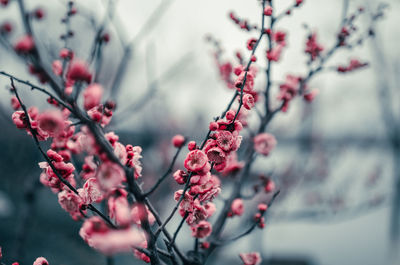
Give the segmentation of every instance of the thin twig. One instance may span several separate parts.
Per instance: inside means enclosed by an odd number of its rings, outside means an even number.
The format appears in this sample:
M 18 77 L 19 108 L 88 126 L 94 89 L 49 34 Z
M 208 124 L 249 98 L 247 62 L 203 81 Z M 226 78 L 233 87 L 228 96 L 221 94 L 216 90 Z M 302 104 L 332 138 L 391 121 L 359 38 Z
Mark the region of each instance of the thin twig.
M 73 192 L 79 196 L 79 192 L 66 180 L 65 180 L 55 167 L 50 159 L 47 155 L 42 148 L 40 144 L 37 136 L 37 132 L 32 128 L 30 120 L 30 117 L 26 107 L 22 101 L 19 95 L 16 87 L 14 83 L 14 79 L 10 77 L 11 85 L 13 91 L 23 110 L 25 115 L 28 128 L 31 134 L 38 149 L 59 180 L 65 185 Z M 94 206 L 90 204 L 86 206 L 89 207 L 87 208 L 99 215 L 110 227 L 115 228 L 117 227 L 111 222 L 111 220 L 104 215 Z
M 237 240 L 249 234 L 256 228 L 258 224 L 257 222 L 253 222 L 253 224 L 247 229 L 242 233 L 229 239 L 221 239 L 219 243 L 223 243 L 236 241 Z M 281 190 L 279 190 L 274 193 L 272 198 L 271 199 L 268 204 L 268 208 L 266 209 L 269 209 L 277 196 L 279 195 L 280 191 Z
M 46 90 L 33 84 L 28 81 L 25 81 L 16 77 L 15 76 L 10 74 L 3 71 L 0 71 L 0 75 L 2 75 L 10 78 L 20 83 L 24 84 L 28 86 L 33 90 L 37 90 L 47 95 L 56 101 L 56 102 L 72 112 L 72 111 L 71 107 Z
M 148 190 L 150 191 L 144 192 L 143 196 L 147 197 L 153 193 L 159 186 L 169 175 L 171 173 L 177 159 L 177 156 L 178 158 L 180 152 L 185 145 L 184 143 L 181 147 L 177 148 L 177 150 L 167 170 L 163 175 L 162 177 L 158 179 L 158 180 L 154 185 L 153 187 Z

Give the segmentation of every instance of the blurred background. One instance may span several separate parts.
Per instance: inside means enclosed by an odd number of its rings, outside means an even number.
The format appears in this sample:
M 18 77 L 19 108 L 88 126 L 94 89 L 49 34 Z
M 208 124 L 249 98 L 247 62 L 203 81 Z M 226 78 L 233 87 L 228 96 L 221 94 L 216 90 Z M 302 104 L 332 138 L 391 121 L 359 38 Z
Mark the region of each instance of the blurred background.
M 350 57 L 369 62 L 369 67 L 349 74 L 339 74 L 333 71 L 323 72 L 311 81 L 310 87 L 319 89 L 320 93 L 311 105 L 296 99 L 287 113 L 277 115 L 268 129 L 279 141 L 270 157 L 258 159 L 253 174 L 270 174 L 282 192 L 268 215 L 266 228 L 216 251 L 208 264 L 241 264 L 238 252 L 259 251 L 263 257 L 263 264 L 363 265 L 399 264 L 400 194 L 400 55 L 399 46 L 400 0 L 385 0 L 388 5 L 384 19 L 374 26 L 375 38 L 352 50 L 341 50 L 327 62 L 332 66 L 347 64 Z M 117 78 L 120 88 L 116 94 L 106 93 L 106 97 L 117 100 L 117 109 L 109 129 L 119 134 L 121 143 L 143 146 L 144 185 L 149 188 L 168 166 L 174 152 L 170 142 L 171 136 L 180 133 L 200 142 L 207 132 L 208 123 L 224 109 L 232 94 L 221 79 L 213 55 L 214 47 L 204 39 L 210 34 L 221 43 L 224 59 L 233 61 L 235 52 L 240 51 L 247 56 L 246 41 L 258 34 L 241 30 L 228 18 L 230 10 L 254 23 L 259 23 L 260 4 L 255 0 L 180 0 L 150 1 L 120 0 L 110 7 L 107 0 L 77 1 L 78 15 L 70 21 L 74 34 L 71 44 L 79 58 L 87 58 L 96 29 L 106 18 L 114 21 L 107 28 L 111 40 L 104 49 L 98 81 L 109 89 Z M 0 240 L 6 264 L 18 259 L 23 264 L 31 264 L 37 256 L 44 256 L 53 264 L 106 264 L 105 258 L 88 247 L 78 235 L 80 224 L 73 221 L 59 206 L 55 195 L 38 183 L 40 171 L 36 164 L 42 160 L 32 141 L 24 131 L 17 130 L 11 121 L 10 95 L 6 89 L 9 79 L 0 78 L 0 177 Z M 306 0 L 303 6 L 280 21 L 276 27 L 287 32 L 287 47 L 280 62 L 273 66 L 274 85 L 278 86 L 288 73 L 305 75 L 307 58 L 304 53 L 307 32 L 304 24 L 318 33 L 319 42 L 327 49 L 335 43 L 345 1 Z M 34 21 L 33 26 L 42 52 L 54 59 L 63 44 L 59 37 L 65 30 L 59 19 L 66 13 L 66 1 L 25 0 L 28 11 L 42 7 L 46 16 L 40 21 Z M 39 83 L 28 74 L 27 66 L 2 45 L 0 51 L 0 70 Z M 178 187 L 171 179 L 152 198 L 164 219 L 174 204 L 173 193 Z M 13 1 L 5 8 L 0 8 L 0 24 L 9 20 L 15 29 L 8 38 L 13 44 L 22 34 L 17 5 Z M 26 105 L 46 108 L 46 99 L 34 91 L 20 89 Z M 375 0 L 350 0 L 349 13 L 364 5 L 367 14 L 375 10 L 380 2 Z M 141 264 L 131 254 L 116 256 L 116 264 Z M 186 225 L 178 239 L 178 245 L 192 244 Z M 279 0 L 274 7 L 277 14 L 292 4 L 293 0 Z M 248 211 L 249 216 L 242 224 L 235 220 L 230 223 L 232 229 L 243 229 L 252 215 Z M 371 24 L 367 15 L 360 17 L 357 23 L 362 28 Z M 115 77 L 122 58 L 126 58 L 123 76 Z M 264 52 L 259 50 L 257 66 L 264 67 Z M 180 220 L 177 216 L 168 228 L 173 229 Z M 107 15 L 109 8 L 115 8 L 112 19 Z M 256 86 L 266 82 L 260 74 Z M 180 155 L 176 168 L 181 166 L 184 155 Z M 250 133 L 252 129 L 251 121 L 257 117 L 250 117 Z

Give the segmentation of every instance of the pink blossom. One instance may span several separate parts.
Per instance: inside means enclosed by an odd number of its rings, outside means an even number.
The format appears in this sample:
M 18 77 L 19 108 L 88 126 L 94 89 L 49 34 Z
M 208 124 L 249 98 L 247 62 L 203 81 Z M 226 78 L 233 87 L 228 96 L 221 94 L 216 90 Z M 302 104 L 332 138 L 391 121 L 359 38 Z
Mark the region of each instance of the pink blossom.
M 207 151 L 207 155 L 208 159 L 212 162 L 218 163 L 222 163 L 225 162 L 226 158 L 226 154 L 225 153 L 221 148 L 217 147 L 213 147 Z
M 301 84 L 301 77 L 296 76 L 292 75 L 287 75 L 286 78 L 285 83 L 281 84 L 280 87 L 280 91 L 278 95 L 278 99 L 283 101 L 287 105 L 296 95 L 297 94 Z
M 267 51 L 267 58 L 268 60 L 277 62 L 281 59 L 280 58 L 284 45 L 280 44 L 278 44 L 278 45 Z
M 232 121 L 235 117 L 236 112 L 235 111 L 231 109 L 232 110 L 227 111 L 225 115 L 225 117 L 228 121 Z
M 141 171 L 142 173 L 142 168 L 140 160 L 143 157 L 141 156 L 142 148 L 139 146 L 126 145 L 127 158 L 126 165 L 134 169 L 134 175 L 135 179 L 137 179 L 142 176 Z
M 210 122 L 209 126 L 209 130 L 214 131 L 216 131 L 217 130 L 219 126 L 218 127 L 218 123 L 214 122 Z
M 259 212 L 255 214 L 253 218 L 254 220 L 261 229 L 265 227 L 265 219 L 262 215 L 261 212 Z
M 191 186 L 189 192 L 192 195 L 200 195 L 201 200 L 205 200 L 203 199 L 211 192 L 212 195 L 215 196 L 219 193 L 220 190 L 219 187 L 217 187 L 213 186 L 213 183 L 211 178 L 208 178 L 206 182 Z
M 91 236 L 96 233 L 105 233 L 109 231 L 110 229 L 99 216 L 94 216 L 85 220 L 85 221 L 82 225 L 81 230 L 80 228 L 79 235 L 86 241 L 88 241 Z
M 80 211 L 80 207 L 82 204 L 82 199 L 76 194 L 70 191 L 69 191 L 63 190 L 65 191 L 61 191 L 58 195 L 58 201 L 62 208 L 66 211 L 75 219 L 79 218 L 81 216 Z
M 198 238 L 202 238 L 206 237 L 210 235 L 212 231 L 212 228 L 210 223 L 206 221 L 200 221 L 198 224 L 191 227 L 192 231 L 192 236 Z
M 28 110 L 28 114 L 31 119 L 34 120 L 38 117 L 39 113 L 39 111 L 37 107 L 30 107 Z
M 320 53 L 324 50 L 323 46 L 318 43 L 317 42 L 317 36 L 315 32 L 309 36 L 307 41 L 306 44 L 305 52 L 310 55 L 311 61 L 313 61 L 320 56 Z
M 60 76 L 62 73 L 62 62 L 59 60 L 54 60 L 52 64 L 52 70 L 54 74 Z
M 190 180 L 191 185 L 192 184 L 201 185 L 207 183 L 211 176 L 211 175 L 208 171 L 207 174 L 201 175 L 197 174 L 193 174 Z
M 89 110 L 96 106 L 100 104 L 103 93 L 103 89 L 101 85 L 96 83 L 93 83 L 86 87 L 86 88 L 83 93 L 84 101 L 84 108 L 87 110 Z
M 110 110 L 106 108 L 104 108 L 102 104 L 99 105 L 87 111 L 88 116 L 94 121 L 101 124 L 103 127 L 109 124 L 111 120 L 113 114 L 112 110 Z
M 149 211 L 148 207 L 137 203 L 133 205 L 133 206 L 130 213 L 132 221 L 139 226 L 143 220 L 145 220 L 147 214 L 147 219 L 150 225 L 152 225 L 154 224 L 156 220 L 153 214 Z
M 105 162 L 104 162 L 99 166 L 98 170 L 98 174 L 96 176 L 99 184 L 102 190 L 106 192 L 111 190 L 120 186 L 125 179 L 125 175 L 124 171 L 119 165 L 109 161 Z
M 275 182 L 273 180 L 269 179 L 267 179 L 264 185 L 264 188 L 265 192 L 269 193 L 270 192 L 274 190 L 275 190 L 276 186 L 275 187 Z
M 131 252 L 133 247 L 138 246 L 146 240 L 144 234 L 138 230 L 131 227 L 124 229 L 117 230 L 111 229 L 105 224 L 103 220 L 96 216 L 88 219 L 84 222 L 81 228 L 79 233 L 82 238 L 92 247 L 106 255 L 111 255 L 116 253 L 127 252 Z
M 102 201 L 104 197 L 104 195 L 96 178 L 93 177 L 88 179 L 87 180 L 83 186 L 84 187 L 78 191 L 80 191 L 79 193 L 82 199 L 84 204 L 90 204 L 94 202 L 98 203 Z
M 37 122 L 38 120 L 38 127 L 42 130 L 46 132 L 47 132 L 50 137 L 58 136 L 64 129 L 65 127 L 65 123 L 64 118 L 60 110 L 48 110 L 38 115 Z
M 237 132 L 243 128 L 240 121 L 236 121 L 238 122 L 235 122 L 235 131 L 231 134 L 234 136 L 233 140 L 234 140 L 230 150 L 231 152 L 233 151 L 237 151 L 241 144 L 242 140 L 242 136 Z
M 185 137 L 181 135 L 177 134 L 179 135 L 175 135 L 172 139 L 172 144 L 175 146 L 173 147 L 179 148 L 183 146 L 185 142 Z
M 173 175 L 173 176 L 175 180 L 178 184 L 185 184 L 187 179 L 188 175 L 185 171 L 181 170 L 177 170 Z
M 244 211 L 244 207 L 243 200 L 239 198 L 238 198 L 234 200 L 233 201 L 231 205 L 231 210 L 233 214 L 234 215 L 242 216 L 240 215 L 242 215 Z
M 243 106 L 247 109 L 249 110 L 253 108 L 255 104 L 255 102 L 254 97 L 250 94 L 245 94 L 243 97 Z
M 189 152 L 184 162 L 184 165 L 187 170 L 194 171 L 199 171 L 205 167 L 208 161 L 206 154 L 203 151 L 199 150 L 194 150 L 190 152 Z
M 231 148 L 235 140 L 231 132 L 227 131 L 221 131 L 219 132 L 218 132 L 216 140 L 217 144 L 221 149 L 225 151 L 229 151 Z
M 134 249 L 133 252 L 135 257 L 141 260 L 142 260 L 147 263 L 150 263 L 151 260 L 150 259 L 147 255 L 143 253 L 136 249 Z M 143 248 L 147 248 L 148 244 L 147 245 L 147 241 L 144 241 L 142 242 L 137 246 Z
M 117 142 L 113 145 L 114 149 L 114 153 L 115 155 L 119 160 L 122 164 L 126 163 L 127 159 L 127 154 L 126 147 L 122 144 L 119 142 Z
M 59 162 L 63 161 L 63 157 L 55 151 L 51 149 L 49 149 L 46 153 L 50 160 L 54 161 L 55 162 Z
M 43 257 L 39 257 L 34 261 L 33 265 L 49 265 L 48 261 Z
M 237 78 L 235 82 L 235 86 L 239 92 L 240 92 L 244 82 L 245 82 L 243 89 L 244 92 L 248 93 L 252 91 L 254 87 L 254 74 L 250 71 L 247 72 L 243 71 Z
M 195 150 L 197 147 L 196 142 L 194 141 L 190 141 L 188 144 L 188 150 L 191 151 Z
M 111 255 L 113 254 L 132 251 L 132 248 L 138 245 L 145 240 L 145 236 L 138 230 L 131 227 L 121 230 L 111 230 L 104 234 L 98 233 L 93 234 L 88 241 L 89 246 L 90 246 L 101 252 L 106 255 Z
M 69 189 L 62 183 L 54 172 L 50 165 L 46 162 L 42 162 L 38 164 L 43 170 L 40 176 L 40 182 L 44 185 L 52 188 L 53 192 L 58 192 L 64 189 Z M 77 185 L 76 184 L 73 173 L 76 168 L 70 163 L 66 163 L 63 161 L 54 161 L 52 163 L 54 167 L 61 176 L 63 178 L 67 181 L 73 186 Z
M 337 67 L 337 71 L 340 73 L 345 73 L 353 71 L 364 67 L 368 66 L 368 63 L 362 63 L 357 59 L 351 59 L 349 65 L 345 66 L 339 66 Z
M 317 95 L 319 94 L 319 90 L 316 89 L 312 90 L 312 91 L 305 94 L 304 94 L 303 98 L 308 102 L 312 102 Z
M 73 59 L 74 55 L 73 51 L 70 50 L 66 48 L 64 48 L 60 50 L 59 57 L 63 59 L 69 59 L 69 60 Z
M 225 63 L 218 63 L 219 70 L 221 78 L 225 81 L 228 87 L 231 87 L 232 85 L 231 75 L 232 73 L 232 64 L 229 62 Z
M 184 212 L 188 211 L 192 211 L 193 205 L 193 196 L 192 196 L 187 192 L 186 192 L 179 206 Z M 183 193 L 183 191 L 182 189 L 177 191 L 174 194 L 174 199 L 175 201 L 179 201 Z
M 206 241 L 204 242 L 202 242 L 200 247 L 203 249 L 208 249 L 210 247 L 210 243 Z
M 199 196 L 198 197 L 201 202 L 210 201 L 212 201 L 220 192 L 221 191 L 220 186 L 220 181 L 218 177 L 214 175 L 210 175 L 210 176 L 205 183 L 199 185 L 195 185 L 190 188 L 190 192 L 194 194 L 198 194 Z
M 43 9 L 41 8 L 37 8 L 34 12 L 35 18 L 39 20 L 43 19 L 43 18 L 45 15 L 45 13 Z
M 94 157 L 92 156 L 86 156 L 84 160 L 85 162 L 82 167 L 82 170 L 80 174 L 81 175 L 83 179 L 88 179 L 95 176 L 95 174 L 97 167 L 96 163 L 94 161 Z
M 16 96 L 13 96 L 11 99 L 11 105 L 14 110 L 18 110 L 21 106 Z
M 80 81 L 90 83 L 92 78 L 92 75 L 89 70 L 87 64 L 83 61 L 79 60 L 75 60 L 70 63 L 67 73 L 67 78 L 74 81 Z
M 271 16 L 273 12 L 273 8 L 269 5 L 265 7 L 264 11 L 264 15 L 267 16 Z
M 260 254 L 257 252 L 254 252 L 250 253 L 242 253 L 239 255 L 242 260 L 243 264 L 246 265 L 256 265 L 260 264 L 262 259 L 261 258 Z
M 275 147 L 277 143 L 277 142 L 274 136 L 270 134 L 266 133 L 261 133 L 254 137 L 254 148 L 257 153 L 267 156 Z
M 260 212 L 263 213 L 267 210 L 268 206 L 267 204 L 261 203 L 257 205 L 257 207 Z
M 236 152 L 232 152 L 227 158 L 226 160 L 226 164 L 223 168 L 221 173 L 225 176 L 230 174 L 231 173 L 239 171 L 240 169 L 244 167 L 244 162 L 239 162 L 237 158 L 237 154 Z
M 187 212 L 188 214 L 186 221 L 189 225 L 193 225 L 197 224 L 201 221 L 206 220 L 209 216 L 205 206 L 200 203 L 199 199 L 195 199 L 192 204 L 192 208 L 188 211 L 183 211 L 183 209 L 180 209 L 180 213 L 183 218 Z
M 212 138 L 208 139 L 205 144 L 203 148 L 203 150 L 206 154 L 211 148 L 218 147 L 216 140 L 214 139 L 213 138 L 215 138 L 213 134 L 212 137 Z
M 280 45 L 285 46 L 286 46 L 286 42 L 285 41 L 286 37 L 286 33 L 282 31 L 278 31 L 274 32 L 272 37 L 275 42 Z
M 248 40 L 247 43 L 247 49 L 251 51 L 251 49 L 252 51 L 257 41 L 257 39 L 253 38 L 252 38 Z
M 108 211 L 111 218 L 115 219 L 117 224 L 124 227 L 129 225 L 131 220 L 131 217 L 129 204 L 126 197 L 124 196 L 120 196 L 116 197 L 110 197 L 108 200 Z
M 234 68 L 234 74 L 238 76 L 244 71 L 244 66 L 242 65 L 240 65 Z
M 22 36 L 17 42 L 14 47 L 14 50 L 18 53 L 24 54 L 32 52 L 34 50 L 35 46 L 33 38 L 29 35 L 24 35 L 26 36 Z
M 207 218 L 211 217 L 216 211 L 216 207 L 214 203 L 210 202 L 206 202 L 208 203 L 204 204 L 204 207 L 207 212 Z
M 21 110 L 22 111 L 15 111 L 12 115 L 12 120 L 14 124 L 15 124 L 17 128 L 22 129 L 23 129 L 27 128 L 28 124 L 27 124 L 25 112 Z

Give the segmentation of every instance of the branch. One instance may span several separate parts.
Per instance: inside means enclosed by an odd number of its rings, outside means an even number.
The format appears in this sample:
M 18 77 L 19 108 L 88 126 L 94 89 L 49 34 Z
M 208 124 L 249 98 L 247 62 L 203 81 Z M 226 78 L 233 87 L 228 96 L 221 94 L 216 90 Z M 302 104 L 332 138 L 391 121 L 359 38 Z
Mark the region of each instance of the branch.
M 70 106 L 69 106 L 52 94 L 45 89 L 32 84 L 28 81 L 25 81 L 14 76 L 3 71 L 0 71 L 0 75 L 2 75 L 10 78 L 13 80 L 26 85 L 30 87 L 33 90 L 37 90 L 47 95 L 53 99 L 56 100 L 57 103 L 61 105 L 65 108 L 72 112 L 74 112 L 73 111 Z
M 68 181 L 64 179 L 55 167 L 50 159 L 41 147 L 41 146 L 37 137 L 37 133 L 36 132 L 32 127 L 30 121 L 30 117 L 27 110 L 20 97 L 14 83 L 14 79 L 10 76 L 11 86 L 12 88 L 14 93 L 22 108 L 26 117 L 28 128 L 32 136 L 37 147 L 44 158 L 51 168 L 52 170 L 60 181 L 65 185 L 73 192 L 79 196 L 78 192 Z M 111 220 L 104 215 L 94 206 L 90 204 L 86 206 L 89 207 L 87 208 L 99 215 L 110 227 L 115 228 L 117 227 L 111 222 Z
M 229 239 L 224 239 L 220 240 L 220 243 L 223 243 L 235 241 L 249 234 L 257 227 L 258 223 L 256 222 L 254 222 L 249 228 L 242 233 Z M 280 191 L 280 189 L 273 194 L 273 196 L 268 204 L 268 206 L 267 211 L 274 201 L 277 196 L 279 195 Z M 266 213 L 265 211 L 264 214 Z
M 257 40 L 257 41 L 253 47 L 251 54 L 246 67 L 245 69 L 245 73 L 244 77 L 243 82 L 240 88 L 240 97 L 239 106 L 237 110 L 234 118 L 231 123 L 232 124 L 235 122 L 239 114 L 241 108 L 243 104 L 243 97 L 244 91 L 243 91 L 246 84 L 247 75 L 250 67 L 253 62 L 251 58 L 255 53 L 256 50 L 262 38 L 265 33 L 264 22 L 265 24 L 265 19 L 264 12 L 266 0 L 263 0 L 262 3 L 262 15 L 261 13 L 262 18 L 260 34 Z M 270 1 L 270 4 L 272 4 L 272 1 Z
M 30 18 L 30 16 L 28 12 L 27 14 L 25 7 L 24 0 L 18 0 L 18 4 L 19 10 L 24 27 L 27 34 L 32 36 L 33 38 L 33 33 L 31 25 L 29 20 Z
M 178 210 L 180 204 L 183 200 L 186 192 L 189 188 L 190 186 L 190 180 L 192 176 L 192 171 L 189 175 L 184 188 L 183 192 L 178 201 L 174 207 L 172 211 L 167 218 L 157 230 L 156 233 L 157 237 L 159 235 L 161 231 L 162 231 L 172 218 L 177 210 Z
M 172 245 L 175 241 L 179 232 L 188 216 L 189 216 L 189 212 L 186 212 L 184 216 L 181 220 L 180 224 L 178 225 L 177 229 L 174 234 L 173 237 L 172 242 L 171 240 Z

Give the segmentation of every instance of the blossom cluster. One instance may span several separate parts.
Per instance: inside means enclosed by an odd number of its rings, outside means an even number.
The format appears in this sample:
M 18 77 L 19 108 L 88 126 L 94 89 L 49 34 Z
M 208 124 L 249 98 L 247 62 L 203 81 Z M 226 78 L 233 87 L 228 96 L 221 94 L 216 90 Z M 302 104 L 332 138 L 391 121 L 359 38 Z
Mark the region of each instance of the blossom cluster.
M 40 182 L 57 194 L 60 206 L 71 215 L 74 220 L 84 220 L 80 233 L 81 237 L 92 247 L 106 254 L 127 251 L 133 251 L 135 246 L 146 247 L 146 235 L 141 229 L 141 223 L 145 218 L 150 224 L 154 223 L 154 217 L 143 204 L 132 204 L 128 202 L 128 194 L 125 189 L 127 178 L 139 179 L 142 175 L 141 156 L 142 149 L 138 146 L 124 145 L 119 142 L 119 138 L 113 131 L 103 134 L 118 161 L 111 160 L 100 146 L 89 128 L 85 125 L 77 126 L 71 121 L 74 117 L 69 109 L 54 100 L 47 100 L 54 108 L 40 112 L 36 107 L 31 107 L 25 112 L 20 101 L 15 96 L 10 100 L 15 111 L 12 115 L 12 119 L 17 128 L 22 129 L 39 141 L 51 140 L 50 148 L 46 153 L 47 160 L 39 163 L 41 169 Z M 91 82 L 91 72 L 86 64 L 81 61 L 73 59 L 73 52 L 62 49 L 60 53 L 60 57 L 68 60 L 64 76 L 59 61 L 53 63 L 54 74 L 62 75 L 65 80 L 65 98 L 76 92 L 87 83 L 82 92 L 83 96 L 83 108 L 92 122 L 104 127 L 110 122 L 115 105 L 111 102 L 102 103 L 103 87 L 99 84 Z M 106 202 L 108 214 L 117 228 L 111 227 L 104 220 L 97 216 L 88 217 L 88 211 L 93 203 L 99 203 Z M 72 157 L 78 155 L 84 156 L 84 163 L 79 171 L 72 162 Z M 16 47 L 24 47 L 29 39 L 25 38 L 17 43 Z M 134 253 L 144 260 L 149 261 L 149 258 L 141 253 Z M 132 168 L 132 176 L 126 175 L 125 168 Z M 22 51 L 31 52 L 30 48 Z M 18 53 L 22 49 L 16 49 Z
M 241 18 L 233 12 L 229 13 L 230 19 L 243 30 L 251 34 L 258 32 L 260 37 L 250 37 L 242 46 L 249 52 L 248 61 L 243 52 L 235 51 L 235 62 L 223 59 L 223 53 L 218 41 L 209 36 L 216 48 L 215 57 L 221 79 L 234 94 L 231 102 L 222 114 L 209 123 L 207 136 L 200 144 L 181 135 L 172 137 L 172 145 L 178 149 L 176 156 L 165 176 L 183 186 L 173 194 L 176 205 L 169 217 L 163 223 L 149 201 L 149 196 L 165 178 L 160 178 L 156 185 L 147 192 L 142 191 L 142 185 L 147 179 L 142 176 L 142 147 L 121 143 L 119 136 L 107 127 L 111 122 L 117 103 L 106 99 L 106 88 L 96 81 L 98 73 L 93 70 L 92 63 L 81 58 L 67 45 L 67 40 L 75 35 L 70 30 L 59 37 L 65 41 L 65 47 L 59 49 L 48 70 L 41 63 L 36 38 L 29 32 L 22 35 L 10 46 L 15 53 L 26 61 L 29 72 L 43 84 L 52 88 L 55 95 L 30 83 L 19 80 L 11 76 L 11 105 L 14 110 L 12 120 L 16 127 L 24 131 L 34 139 L 45 160 L 38 164 L 41 169 L 40 182 L 56 194 L 60 205 L 74 220 L 83 222 L 78 234 L 88 245 L 108 256 L 121 252 L 130 252 L 139 259 L 159 265 L 157 239 L 162 232 L 169 253 L 160 252 L 175 264 L 174 253 L 178 254 L 184 264 L 200 264 L 197 259 L 205 257 L 218 245 L 226 219 L 245 215 L 245 198 L 241 185 L 247 180 L 253 184 L 251 165 L 254 159 L 270 156 L 277 144 L 276 137 L 265 128 L 276 113 L 288 111 L 290 105 L 296 97 L 301 97 L 307 102 L 312 102 L 318 93 L 317 89 L 310 89 L 309 82 L 313 75 L 328 68 L 324 64 L 338 48 L 352 47 L 351 38 L 357 31 L 354 22 L 362 9 L 343 21 L 336 39 L 337 43 L 330 50 L 320 43 L 316 31 L 306 36 L 304 53 L 308 60 L 309 72 L 300 74 L 286 74 L 283 81 L 272 80 L 271 66 L 282 61 L 283 50 L 288 46 L 288 31 L 274 27 L 276 22 L 303 4 L 303 0 L 294 0 L 288 9 L 278 14 L 271 1 L 260 1 L 262 6 L 262 26 L 253 24 L 247 19 Z M 257 210 L 250 215 L 252 224 L 250 231 L 255 228 L 264 228 L 266 224 L 266 213 L 279 191 L 273 179 L 259 174 L 260 184 L 254 185 L 254 197 L 261 189 L 272 196 L 272 200 L 257 203 Z M 14 84 L 15 80 L 43 92 L 48 96 L 49 109 L 41 111 L 36 107 L 25 108 Z M 195 250 L 183 258 L 174 241 L 180 228 L 186 222 L 196 243 Z M 177 210 L 183 219 L 172 240 L 165 227 Z M 333 67 L 336 72 L 345 73 L 364 67 L 368 64 L 353 58 L 348 65 Z M 214 199 L 221 194 L 222 185 L 232 185 L 234 191 L 219 210 Z M 257 252 L 239 254 L 244 265 L 256 265 L 261 263 L 261 255 Z M 102 45 L 110 42 L 110 35 L 102 29 L 95 40 L 94 52 L 99 52 Z M 268 42 L 262 53 L 268 68 L 257 65 L 256 51 L 264 37 Z M 69 1 L 66 15 L 61 22 L 66 23 L 79 12 L 73 1 Z M 188 149 L 185 159 L 177 171 L 173 170 L 176 157 L 186 144 Z M 47 13 L 41 8 L 37 8 L 26 16 L 39 20 L 43 19 Z M 260 127 L 255 132 L 249 124 L 252 113 L 258 113 Z M 0 25 L 0 35 L 7 36 L 13 29 L 12 23 L 6 22 Z M 266 72 L 266 85 L 260 88 L 255 84 L 260 72 Z M 47 259 L 39 257 L 33 265 L 48 265 Z M 239 150 L 246 134 L 250 136 L 246 147 Z M 49 141 L 49 149 L 44 151 L 41 146 L 42 141 Z M 9 0 L 0 0 L 0 6 L 9 6 Z M 211 219 L 214 215 L 219 220 L 213 228 Z M 104 214 L 97 209 L 98 204 L 103 206 Z M 277 90 L 277 94 L 270 94 L 271 89 Z M 202 247 L 203 253 L 198 253 L 198 246 Z M 191 261 L 189 255 L 194 255 L 195 259 Z

